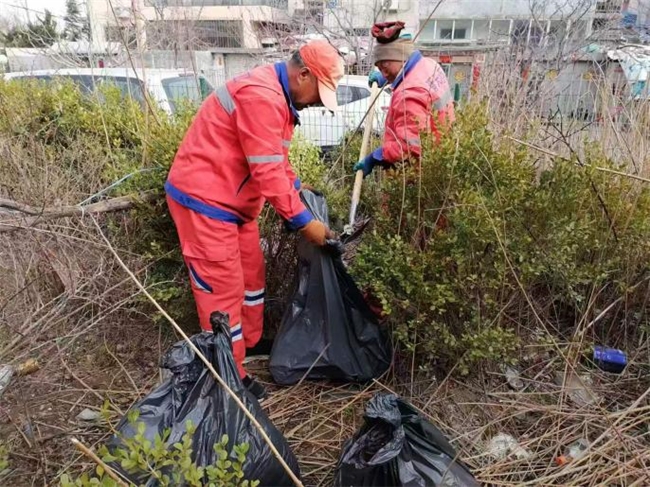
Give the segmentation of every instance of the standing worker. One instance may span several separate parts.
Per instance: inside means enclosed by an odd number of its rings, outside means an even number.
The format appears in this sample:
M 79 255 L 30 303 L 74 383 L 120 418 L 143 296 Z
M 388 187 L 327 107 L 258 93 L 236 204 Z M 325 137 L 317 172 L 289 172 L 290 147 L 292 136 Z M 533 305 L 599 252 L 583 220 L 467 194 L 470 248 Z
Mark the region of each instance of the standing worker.
M 418 159 L 421 155 L 420 132 L 433 133 L 438 139 L 444 127 L 454 122 L 454 110 L 453 99 L 445 73 L 439 64 L 432 59 L 423 57 L 420 51 L 416 50 L 412 39 L 398 36 L 404 27 L 404 22 L 391 22 L 374 25 L 371 32 L 376 41 L 373 53 L 374 62 L 380 73 L 373 71 L 369 78 L 370 83 L 377 82 L 380 86 L 387 82 L 391 83 L 392 97 L 385 123 L 385 130 L 382 146 L 374 151 L 354 166 L 354 171 L 363 170 L 364 177 L 369 175 L 376 165 L 387 169 L 397 163 L 411 159 Z
M 288 151 L 294 128 L 299 122 L 298 110 L 320 103 L 333 112 L 337 107 L 336 88 L 344 73 L 343 61 L 336 49 L 325 41 L 315 41 L 302 46 L 288 61 L 256 68 L 229 81 L 206 99 L 187 132 L 174 159 L 165 187 L 169 209 L 177 230 L 184 260 L 188 268 L 201 328 L 211 332 L 210 314 L 218 310 L 229 313 L 234 358 L 244 385 L 260 400 L 267 396 L 265 388 L 249 376 L 242 365 L 247 348 L 252 348 L 261 338 L 263 326 L 263 307 L 265 291 L 265 268 L 257 220 L 266 199 L 292 230 L 297 230 L 312 244 L 322 246 L 331 235 L 330 230 L 313 216 L 300 200 L 299 193 L 301 185 L 288 161 Z

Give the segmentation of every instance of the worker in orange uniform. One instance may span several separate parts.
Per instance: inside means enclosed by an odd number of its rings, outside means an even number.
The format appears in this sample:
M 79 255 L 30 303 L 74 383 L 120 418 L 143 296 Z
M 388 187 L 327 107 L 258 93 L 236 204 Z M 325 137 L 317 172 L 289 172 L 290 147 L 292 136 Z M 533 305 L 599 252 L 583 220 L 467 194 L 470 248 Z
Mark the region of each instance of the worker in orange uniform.
M 185 136 L 173 162 L 165 187 L 169 209 L 177 230 L 184 259 L 188 269 L 201 327 L 205 331 L 211 331 L 210 314 L 218 310 L 229 313 L 234 358 L 245 386 L 260 400 L 267 396 L 264 387 L 249 376 L 243 366 L 246 350 L 254 346 L 262 336 L 265 287 L 265 270 L 263 254 L 260 245 L 257 218 L 267 200 L 291 229 L 299 231 L 304 238 L 315 245 L 323 246 L 332 233 L 306 209 L 299 196 L 301 184 L 288 162 L 288 151 L 295 125 L 299 123 L 298 111 L 308 106 L 321 104 L 333 111 L 337 109 L 336 88 L 344 73 L 343 61 L 337 50 L 325 41 L 314 41 L 303 46 L 288 61 L 256 68 L 227 82 L 205 100 Z
M 424 58 L 420 51 L 415 49 L 413 41 L 408 38 L 400 37 L 400 32 L 405 25 L 401 21 L 374 25 L 371 31 L 377 42 L 373 51 L 373 59 L 380 73 L 373 72 L 370 76 L 370 82 L 378 82 L 381 86 L 387 82 L 391 83 L 392 96 L 386 119 L 382 146 L 374 151 L 354 166 L 354 171 L 363 170 L 364 176 L 368 176 L 377 165 L 383 168 L 393 167 L 396 163 L 421 157 L 421 148 L 420 133 L 425 132 L 433 133 L 437 137 L 441 136 L 442 128 L 454 122 L 454 110 L 453 99 L 447 79 L 443 70 L 437 62 L 429 58 Z

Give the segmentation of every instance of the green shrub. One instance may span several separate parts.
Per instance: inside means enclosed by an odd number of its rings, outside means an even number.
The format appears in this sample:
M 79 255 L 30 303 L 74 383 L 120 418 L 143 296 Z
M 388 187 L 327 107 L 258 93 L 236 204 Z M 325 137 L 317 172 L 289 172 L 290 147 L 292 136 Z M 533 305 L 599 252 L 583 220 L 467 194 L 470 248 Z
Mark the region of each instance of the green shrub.
M 52 84 L 23 80 L 16 82 L 0 82 L 0 142 L 9 149 L 9 157 L 0 160 L 1 184 L 13 198 L 34 205 L 76 204 L 106 196 L 111 197 L 143 191 L 156 191 L 161 197 L 154 202 L 140 205 L 130 212 L 129 217 L 106 215 L 103 221 L 112 241 L 119 247 L 141 255 L 150 266 L 145 280 L 152 295 L 170 308 L 179 322 L 194 322 L 194 307 L 182 268 L 175 230 L 168 213 L 162 190 L 166 176 L 178 146 L 197 107 L 181 105 L 173 117 L 154 106 L 152 111 L 145 111 L 139 103 L 123 96 L 116 87 L 103 87 L 94 95 L 82 94 L 72 82 Z M 137 297 L 143 307 L 148 307 L 143 297 Z M 160 318 L 153 311 L 150 316 Z
M 196 106 L 179 105 L 175 114 L 170 116 L 162 110 L 144 111 L 138 102 L 124 98 L 116 88 L 104 88 L 95 96 L 83 95 L 73 83 L 49 84 L 38 82 L 5 82 L 0 80 L 0 140 L 7 145 L 10 158 L 0 158 L 1 183 L 15 199 L 33 204 L 77 204 L 94 196 L 116 196 L 152 190 L 160 195 L 160 199 L 135 207 L 126 218 L 122 215 L 106 216 L 105 227 L 115 245 L 140 255 L 149 266 L 145 281 L 151 294 L 169 310 L 173 317 L 193 331 L 198 327 L 187 273 L 182 261 L 176 233 L 163 196 L 163 186 L 178 147 L 195 113 Z M 260 221 L 262 236 L 266 242 L 269 303 L 267 317 L 270 323 L 277 323 L 283 311 L 281 303 L 289 292 L 295 267 L 295 238 L 283 230 L 279 219 L 267 205 Z M 324 191 L 332 202 L 338 201 L 341 207 L 348 203 L 340 182 L 326 182 L 328 171 L 317 148 L 296 136 L 290 148 L 290 159 L 302 181 Z M 154 320 L 161 318 L 141 296 L 136 298 Z
M 246 443 L 233 446 L 232 451 L 228 451 L 229 439 L 226 434 L 214 445 L 217 461 L 212 465 L 202 467 L 195 464 L 192 459 L 193 451 L 192 447 L 193 437 L 196 428 L 189 420 L 186 425 L 187 430 L 181 441 L 170 446 L 167 441 L 171 430 L 167 430 L 161 435 L 156 435 L 153 442 L 145 438 L 145 423 L 137 422 L 138 417 L 137 410 L 132 410 L 127 418 L 136 427 L 137 433 L 133 438 L 121 438 L 124 447 L 116 448 L 109 452 L 105 446 L 100 449 L 101 459 L 108 464 L 118 464 L 133 478 L 154 478 L 161 487 L 184 485 L 191 487 L 256 487 L 260 482 L 256 480 L 244 479 L 243 467 L 250 446 Z M 101 466 L 96 466 L 95 475 L 84 474 L 73 481 L 67 474 L 61 475 L 60 487 L 86 487 L 95 486 L 118 487 L 117 482 L 111 478 Z
M 9 453 L 9 448 L 4 441 L 0 441 L 0 475 L 8 469 L 9 465 L 9 459 L 8 461 Z
M 366 184 L 366 191 L 373 187 L 382 201 L 374 213 L 374 230 L 366 235 L 352 268 L 360 283 L 378 299 L 402 349 L 417 355 L 417 363 L 426 368 L 435 363 L 457 364 L 463 373 L 482 361 L 510 361 L 516 357 L 521 338 L 542 325 L 569 339 L 582 317 L 592 317 L 618 297 L 624 297 L 621 311 L 632 304 L 645 316 L 642 298 L 648 287 L 629 288 L 644 278 L 650 253 L 650 190 L 631 179 L 599 171 L 595 167 L 614 167 L 594 149 L 583 162 L 556 159 L 549 169 L 541 170 L 535 166 L 538 155 L 507 140 L 494 141 L 483 106 L 469 105 L 459 115 L 457 124 L 438 146 L 428 139 L 420 167 L 409 166 L 381 176 L 379 183 Z M 618 339 L 616 322 L 603 320 L 592 331 L 596 339 L 611 343 Z
M 624 346 L 646 328 L 647 263 L 650 259 L 650 193 L 643 183 L 596 168 L 622 170 L 591 142 L 581 160 L 556 159 L 540 168 L 540 154 L 507 138 L 494 138 L 484 106 L 470 103 L 460 111 L 456 125 L 437 145 L 424 139 L 422 163 L 365 179 L 358 217 L 373 216 L 373 225 L 364 235 L 351 268 L 361 286 L 380 302 L 402 352 L 414 355 L 420 367 L 457 364 L 463 373 L 478 363 L 513 360 L 520 344 L 539 328 L 565 340 L 607 308 L 609 312 L 588 328 L 591 340 Z M 162 197 L 162 187 L 178 146 L 193 116 L 194 107 L 187 106 L 171 117 L 161 111 L 148 112 L 109 88 L 98 98 L 82 96 L 71 84 L 55 88 L 36 83 L 0 83 L 0 183 L 3 193 L 30 204 L 76 204 L 98 193 L 110 196 L 152 190 L 162 198 L 103 221 L 112 241 L 120 248 L 134 252 L 148 268 L 145 280 L 151 292 L 179 321 L 197 329 L 194 305 L 175 230 Z M 316 149 L 297 137 L 290 149 L 290 159 L 302 181 L 326 193 L 333 229 L 341 231 L 347 221 L 353 178 L 352 167 L 359 157 L 361 135 L 355 134 L 325 163 Z M 267 262 L 266 330 L 272 333 L 286 307 L 296 266 L 295 237 L 284 230 L 275 212 L 267 206 L 259 220 Z M 146 303 L 140 302 L 146 312 L 155 317 Z

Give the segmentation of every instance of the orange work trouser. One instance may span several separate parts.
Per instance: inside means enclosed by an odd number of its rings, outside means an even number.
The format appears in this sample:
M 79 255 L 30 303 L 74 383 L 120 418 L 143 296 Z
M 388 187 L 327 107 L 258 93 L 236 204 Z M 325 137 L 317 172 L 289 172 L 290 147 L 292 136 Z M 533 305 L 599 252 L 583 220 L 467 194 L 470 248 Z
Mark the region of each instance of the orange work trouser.
M 209 218 L 185 207 L 167 197 L 167 202 L 178 233 L 184 260 L 189 272 L 191 285 L 198 312 L 200 325 L 204 331 L 212 331 L 210 316 L 214 311 L 223 311 L 229 314 L 234 359 L 242 378 L 247 374 L 243 366 L 246 349 L 254 346 L 261 338 L 263 327 L 265 265 L 260 243 L 258 226 L 256 221 L 239 225 Z

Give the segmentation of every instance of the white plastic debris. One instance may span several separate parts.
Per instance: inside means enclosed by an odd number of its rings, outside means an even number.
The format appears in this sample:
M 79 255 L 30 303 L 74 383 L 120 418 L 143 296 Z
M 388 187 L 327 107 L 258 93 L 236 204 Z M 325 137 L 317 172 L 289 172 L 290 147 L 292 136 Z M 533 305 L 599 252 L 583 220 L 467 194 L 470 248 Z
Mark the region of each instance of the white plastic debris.
M 525 385 L 524 384 L 520 377 L 520 372 L 516 369 L 509 366 L 505 366 L 503 370 L 507 381 L 511 389 L 519 391 L 523 389 Z
M 587 439 L 581 438 L 570 445 L 566 448 L 563 455 L 557 457 L 556 462 L 559 466 L 561 466 L 578 459 L 582 458 L 585 454 L 590 445 Z
M 0 365 L 0 398 L 10 383 L 14 375 L 15 370 L 13 366 L 9 365 Z
M 600 398 L 596 393 L 591 390 L 592 381 L 590 375 L 581 375 L 579 376 L 573 372 L 569 372 L 565 379 L 563 375 L 560 374 L 556 375 L 556 383 L 559 385 L 563 385 L 567 392 L 568 396 L 573 403 L 580 407 L 584 407 L 599 402 Z
M 97 411 L 96 411 L 86 408 L 79 413 L 76 418 L 81 421 L 89 422 L 94 421 L 96 421 L 102 418 L 101 412 Z
M 492 438 L 487 445 L 487 454 L 496 460 L 502 460 L 512 455 L 518 459 L 526 459 L 531 457 L 532 455 L 529 451 L 522 447 L 515 438 L 508 434 L 500 433 Z

